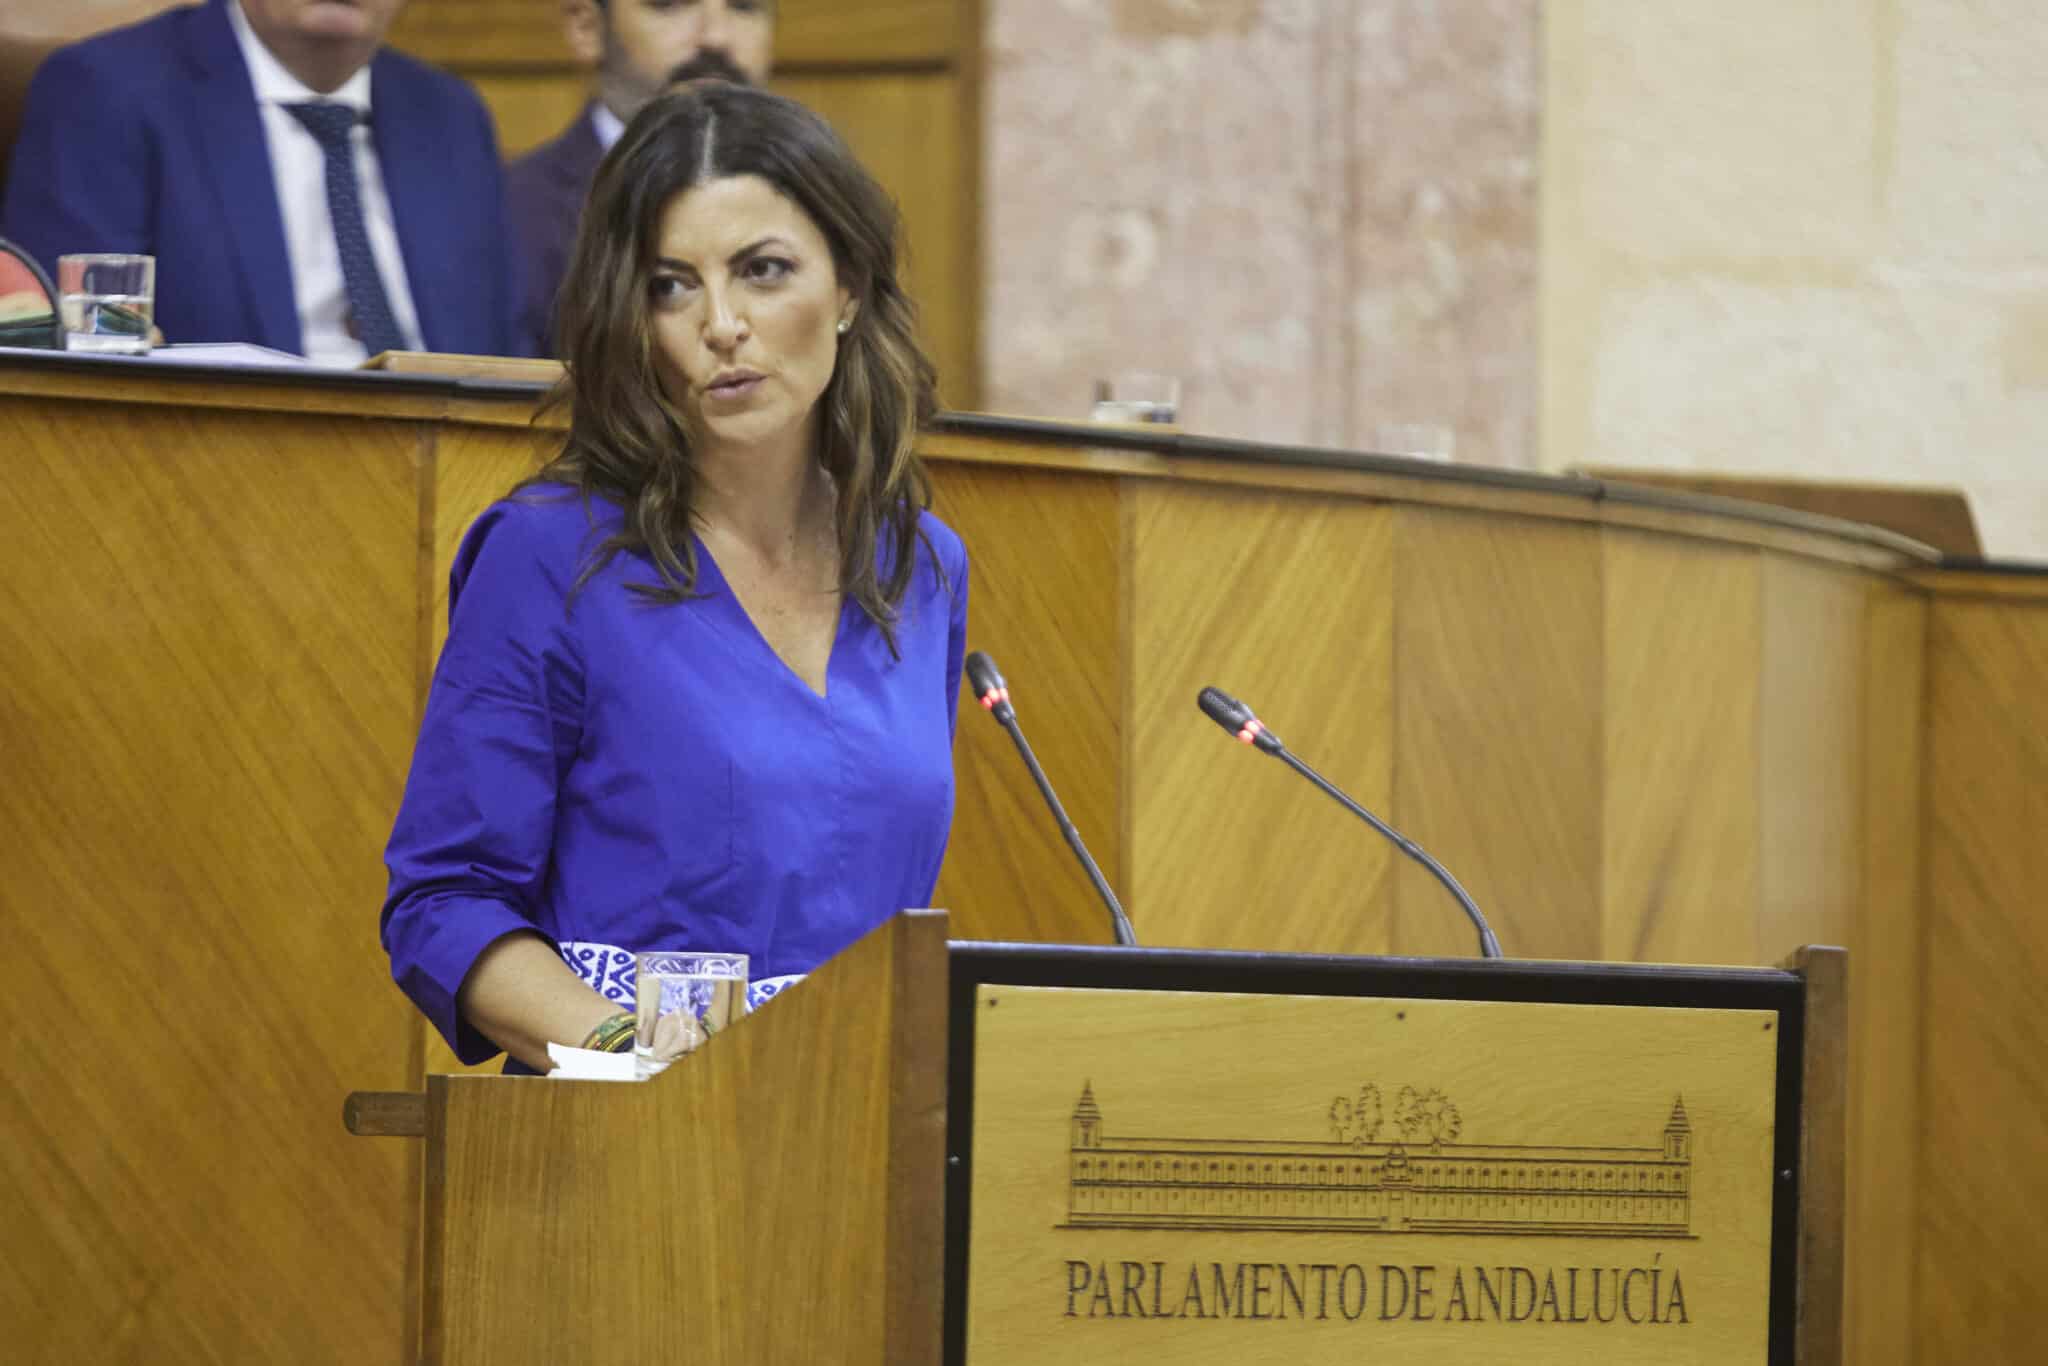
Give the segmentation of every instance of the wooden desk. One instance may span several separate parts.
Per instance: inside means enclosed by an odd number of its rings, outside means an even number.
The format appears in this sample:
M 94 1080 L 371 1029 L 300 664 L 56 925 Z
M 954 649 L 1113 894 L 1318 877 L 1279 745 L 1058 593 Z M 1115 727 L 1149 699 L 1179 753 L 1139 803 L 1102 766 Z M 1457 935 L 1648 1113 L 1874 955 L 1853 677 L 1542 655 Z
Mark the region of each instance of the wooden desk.
M 1862 483 L 1651 468 L 1581 467 L 1573 470 L 1594 478 L 1738 499 L 1835 517 L 1885 528 L 1918 540 L 1948 556 L 1978 558 L 1984 553 L 1967 498 L 1959 488 Z
M 2032 907 L 2048 768 L 2048 593 L 2029 575 L 1941 571 L 1925 546 L 1863 526 L 1678 493 L 1159 434 L 956 417 L 928 438 L 941 504 L 973 555 L 971 643 L 997 655 L 1045 764 L 1147 943 L 1362 953 L 1468 952 L 1470 933 L 1436 884 L 1280 767 L 1232 744 L 1193 708 L 1206 682 L 1242 695 L 1303 755 L 1457 871 L 1515 955 L 1759 965 L 1806 941 L 1846 943 L 1854 963 L 1849 1360 L 1995 1358 L 2026 1335 L 2039 1240 L 2016 1241 L 2048 1211 L 2047 1126 L 2032 1006 L 2048 946 Z M 399 1360 L 407 1335 L 409 1149 L 347 1138 L 337 1114 L 348 1089 L 410 1089 L 438 1050 L 391 983 L 375 934 L 382 852 L 442 627 L 448 559 L 473 515 L 540 458 L 533 386 L 391 375 L 241 375 L 54 356 L 0 360 L 0 659 L 0 840 L 14 855 L 0 898 L 17 943 L 0 975 L 18 1055 L 4 1099 L 0 1195 L 11 1203 L 0 1332 L 29 1358 Z M 958 818 L 938 897 L 967 936 L 1106 940 L 1104 920 L 1001 734 L 973 707 L 961 716 Z

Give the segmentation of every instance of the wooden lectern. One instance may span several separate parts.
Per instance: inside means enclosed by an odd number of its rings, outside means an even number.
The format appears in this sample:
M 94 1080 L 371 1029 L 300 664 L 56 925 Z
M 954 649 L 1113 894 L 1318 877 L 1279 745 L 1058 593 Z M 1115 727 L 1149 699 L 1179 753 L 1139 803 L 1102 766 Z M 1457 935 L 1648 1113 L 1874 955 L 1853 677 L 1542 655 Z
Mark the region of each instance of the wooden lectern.
M 1845 953 L 1807 948 L 1783 971 L 1508 961 L 1383 959 L 949 942 L 943 912 L 905 912 L 654 1082 L 639 1085 L 466 1075 L 429 1077 L 425 1097 L 358 1094 L 349 1106 L 356 1132 L 422 1133 L 426 1141 L 421 1356 L 443 1365 L 688 1360 L 732 1363 L 1289 1362 L 1428 1359 L 1433 1362 L 1840 1362 Z

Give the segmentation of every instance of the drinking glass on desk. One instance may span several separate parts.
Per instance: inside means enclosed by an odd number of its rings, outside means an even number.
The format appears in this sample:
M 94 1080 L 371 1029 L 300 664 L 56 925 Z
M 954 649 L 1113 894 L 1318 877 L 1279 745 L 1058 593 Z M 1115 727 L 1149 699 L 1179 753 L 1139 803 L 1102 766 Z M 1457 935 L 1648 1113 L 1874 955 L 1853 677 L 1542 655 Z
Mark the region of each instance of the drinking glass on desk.
M 1455 457 L 1456 435 L 1454 428 L 1438 423 L 1382 422 L 1375 427 L 1371 451 L 1376 454 L 1393 455 L 1450 463 Z
M 68 350 L 109 354 L 145 354 L 150 351 L 153 315 L 155 259 L 148 255 L 113 253 L 60 255 L 58 263 L 58 291 Z
M 649 1075 L 694 1049 L 745 1014 L 749 965 L 746 954 L 675 951 L 661 951 L 636 954 L 636 1055 L 641 1075 Z
M 1177 422 L 1181 384 L 1176 376 L 1152 372 L 1129 371 L 1096 381 L 1091 419 L 1099 422 L 1172 424 Z

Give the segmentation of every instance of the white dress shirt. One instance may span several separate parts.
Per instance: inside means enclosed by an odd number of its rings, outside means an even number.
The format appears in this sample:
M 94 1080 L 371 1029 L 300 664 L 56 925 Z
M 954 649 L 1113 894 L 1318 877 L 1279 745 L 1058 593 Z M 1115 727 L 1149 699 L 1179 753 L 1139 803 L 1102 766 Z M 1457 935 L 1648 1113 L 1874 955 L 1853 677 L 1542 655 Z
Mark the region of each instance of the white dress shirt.
M 590 117 L 595 134 L 602 150 L 608 153 L 622 135 L 625 127 L 624 122 L 601 101 L 593 101 L 590 110 Z
M 255 35 L 237 0 L 229 0 L 229 17 L 251 77 L 261 114 L 285 235 L 305 356 L 317 365 L 354 366 L 366 358 L 366 348 L 347 331 L 348 305 L 345 282 L 327 197 L 325 156 L 318 139 L 283 106 L 292 103 L 324 99 L 352 105 L 367 116 L 371 107 L 371 76 L 366 66 L 330 95 L 314 92 L 284 68 Z M 368 126 L 360 121 L 350 133 L 370 247 L 398 326 L 410 349 L 424 349 L 390 203 Z

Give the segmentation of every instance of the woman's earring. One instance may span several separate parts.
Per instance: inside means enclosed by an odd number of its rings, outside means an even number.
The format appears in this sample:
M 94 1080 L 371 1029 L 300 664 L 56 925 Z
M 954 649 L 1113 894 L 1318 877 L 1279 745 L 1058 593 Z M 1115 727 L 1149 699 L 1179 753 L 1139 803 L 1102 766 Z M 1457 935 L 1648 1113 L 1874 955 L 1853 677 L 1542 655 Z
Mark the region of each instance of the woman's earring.
M 837 333 L 842 336 L 846 335 L 850 331 L 851 323 L 850 319 L 841 319 L 837 325 Z

